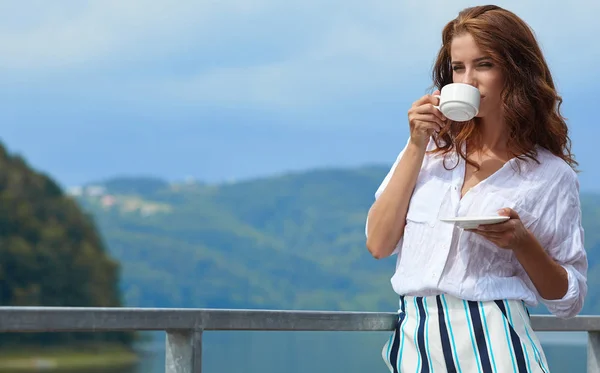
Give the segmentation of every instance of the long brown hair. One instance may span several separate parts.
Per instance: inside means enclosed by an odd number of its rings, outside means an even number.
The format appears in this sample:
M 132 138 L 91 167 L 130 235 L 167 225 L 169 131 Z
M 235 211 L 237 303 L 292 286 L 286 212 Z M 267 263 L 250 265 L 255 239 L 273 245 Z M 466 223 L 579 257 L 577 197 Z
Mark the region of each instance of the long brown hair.
M 489 5 L 467 8 L 460 12 L 457 18 L 449 22 L 444 28 L 442 34 L 442 44 L 432 74 L 434 85 L 439 89 L 453 81 L 450 48 L 453 38 L 464 33 L 469 33 L 483 52 L 488 54 L 497 65 L 502 69 L 505 81 L 502 97 L 503 110 L 509 130 L 508 148 L 512 155 L 521 159 L 529 158 L 537 162 L 536 145 L 544 148 L 562 159 L 574 169 L 577 165 L 571 150 L 571 141 L 568 135 L 568 127 L 560 111 L 562 99 L 557 92 L 550 71 L 540 48 L 532 31 L 526 23 L 513 13 L 497 6 Z M 476 118 L 468 122 L 459 123 L 451 122 L 434 138 L 439 152 L 446 154 L 454 150 L 467 161 L 463 146 L 466 142 L 476 139 L 480 133 Z M 478 167 L 473 161 L 468 163 Z

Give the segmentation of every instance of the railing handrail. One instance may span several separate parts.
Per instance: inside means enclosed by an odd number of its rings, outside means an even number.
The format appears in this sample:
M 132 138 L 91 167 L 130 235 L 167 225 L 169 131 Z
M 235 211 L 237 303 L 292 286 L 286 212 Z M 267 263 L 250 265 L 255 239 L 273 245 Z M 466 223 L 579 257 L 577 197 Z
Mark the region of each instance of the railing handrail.
M 37 332 L 162 331 L 166 331 L 165 368 L 166 373 L 200 373 L 202 366 L 202 340 L 203 332 L 209 330 L 301 331 L 391 331 L 397 321 L 397 314 L 393 312 L 355 312 L 287 310 L 179 308 L 97 308 L 75 307 L 0 307 L 0 332 Z M 531 315 L 532 327 L 538 331 L 582 331 L 588 333 L 588 350 L 587 373 L 600 373 L 600 316 L 582 315 L 569 319 L 561 319 L 547 315 Z
M 130 308 L 126 307 L 112 308 L 86 307 L 0 307 L 0 332 L 99 331 L 134 331 L 199 330 L 312 331 L 387 331 L 392 330 L 397 319 L 397 314 L 393 312 L 361 312 L 249 309 L 174 308 Z M 532 327 L 538 331 L 587 331 L 600 332 L 600 316 L 590 315 L 581 315 L 567 320 L 548 315 L 531 315 Z

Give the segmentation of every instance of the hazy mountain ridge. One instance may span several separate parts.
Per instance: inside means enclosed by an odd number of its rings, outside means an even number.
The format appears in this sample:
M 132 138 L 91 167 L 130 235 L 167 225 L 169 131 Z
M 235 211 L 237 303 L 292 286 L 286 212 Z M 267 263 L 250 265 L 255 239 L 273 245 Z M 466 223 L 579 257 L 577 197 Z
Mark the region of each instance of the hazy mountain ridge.
M 397 301 L 389 283 L 395 259 L 373 260 L 364 247 L 364 221 L 375 191 L 389 168 L 373 166 L 351 169 L 324 169 L 293 173 L 226 184 L 209 185 L 191 181 L 175 184 L 149 178 L 120 178 L 96 185 L 105 188 L 102 194 L 79 194 L 77 198 L 93 214 L 113 256 L 123 264 L 123 287 L 129 305 L 168 307 L 219 307 L 371 310 L 396 310 Z M 600 194 L 583 194 L 582 199 L 586 244 L 590 258 L 590 288 L 600 280 L 596 255 L 600 242 Z M 117 203 L 106 203 L 108 195 L 117 200 L 133 199 L 166 207 L 161 211 L 127 210 Z M 598 313 L 598 299 L 591 289 L 584 312 Z

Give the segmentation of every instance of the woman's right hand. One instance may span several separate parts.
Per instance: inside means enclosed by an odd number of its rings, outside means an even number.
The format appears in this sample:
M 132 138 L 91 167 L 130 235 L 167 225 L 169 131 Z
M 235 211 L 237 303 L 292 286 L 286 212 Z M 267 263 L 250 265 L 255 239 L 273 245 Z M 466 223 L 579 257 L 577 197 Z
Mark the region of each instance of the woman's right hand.
M 408 113 L 408 117 L 410 129 L 410 141 L 421 147 L 426 147 L 433 132 L 439 132 L 445 125 L 447 120 L 444 116 L 434 105 L 437 105 L 439 99 L 433 96 L 440 94 L 439 90 L 433 93 L 433 95 L 426 95 L 414 102 Z

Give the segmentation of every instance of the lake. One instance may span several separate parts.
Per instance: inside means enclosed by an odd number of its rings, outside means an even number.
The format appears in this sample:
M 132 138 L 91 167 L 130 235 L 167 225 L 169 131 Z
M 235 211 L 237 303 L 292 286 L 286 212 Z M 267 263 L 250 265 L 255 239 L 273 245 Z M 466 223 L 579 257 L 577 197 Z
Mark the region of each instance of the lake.
M 380 352 L 388 333 L 378 332 L 236 332 L 205 332 L 203 348 L 203 373 L 217 373 L 229 371 L 238 371 L 262 373 L 336 373 L 340 372 L 351 373 L 377 372 L 386 373 L 387 369 L 381 359 Z M 538 333 L 546 352 L 552 373 L 586 373 L 586 333 L 547 333 Z M 164 333 L 160 339 L 140 345 L 142 359 L 136 367 L 118 371 L 114 369 L 101 373 L 163 373 L 165 368 Z

